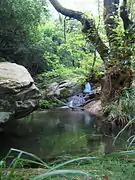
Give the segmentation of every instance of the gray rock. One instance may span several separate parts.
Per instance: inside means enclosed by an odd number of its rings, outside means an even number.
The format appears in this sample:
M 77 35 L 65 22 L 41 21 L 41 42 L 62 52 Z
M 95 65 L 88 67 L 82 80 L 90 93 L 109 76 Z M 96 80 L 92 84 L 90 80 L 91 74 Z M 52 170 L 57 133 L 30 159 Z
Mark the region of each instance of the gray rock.
M 81 89 L 81 85 L 79 85 L 76 79 L 71 79 L 73 80 L 66 80 L 62 82 L 59 83 L 55 82 L 51 84 L 47 85 L 49 86 L 45 88 L 46 89 L 42 91 L 42 99 L 45 99 L 49 97 L 55 96 L 65 98 L 72 96 L 81 92 L 82 91 Z
M 103 116 L 103 112 L 102 107 L 101 100 L 96 100 L 92 101 L 88 104 L 83 107 L 92 115 L 99 116 Z
M 20 65 L 18 65 L 15 63 L 4 62 L 0 62 L 0 122 L 4 122 L 10 119 L 23 117 L 25 116 L 34 110 L 37 105 L 39 97 L 39 91 L 37 87 L 36 87 L 32 78 L 26 68 Z

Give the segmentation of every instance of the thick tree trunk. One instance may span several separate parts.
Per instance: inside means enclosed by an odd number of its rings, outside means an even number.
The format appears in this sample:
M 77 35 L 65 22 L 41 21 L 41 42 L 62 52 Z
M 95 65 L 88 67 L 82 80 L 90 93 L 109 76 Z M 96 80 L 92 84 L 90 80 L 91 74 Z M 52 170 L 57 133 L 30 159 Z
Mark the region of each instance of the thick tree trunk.
M 130 64 L 132 52 L 129 48 L 126 43 L 127 36 L 123 33 L 123 35 L 119 35 L 117 28 L 118 28 L 119 24 L 118 14 L 119 0 L 104 0 L 104 20 L 106 32 L 108 38 L 110 49 L 109 55 L 108 58 L 109 60 L 107 68 L 107 72 L 103 79 L 102 84 L 102 101 L 105 105 L 108 101 L 115 99 L 116 94 L 120 93 L 123 88 L 126 87 L 130 87 L 130 86 L 132 82 L 132 71 L 130 67 Z M 127 27 L 127 23 L 125 26 L 125 22 L 126 23 L 122 18 L 124 26 L 124 29 L 126 25 L 126 29 Z M 127 18 L 127 14 L 125 14 L 126 16 Z
M 131 86 L 133 77 L 132 73 L 132 69 L 131 71 L 130 67 L 126 66 L 121 68 L 117 66 L 113 66 L 113 67 L 108 68 L 108 70 L 106 74 L 102 80 L 102 89 L 101 100 L 104 106 L 105 105 L 109 103 L 110 103 L 110 101 L 114 100 L 114 99 L 116 96 L 117 94 L 118 96 L 122 89 L 126 87 L 129 88 Z

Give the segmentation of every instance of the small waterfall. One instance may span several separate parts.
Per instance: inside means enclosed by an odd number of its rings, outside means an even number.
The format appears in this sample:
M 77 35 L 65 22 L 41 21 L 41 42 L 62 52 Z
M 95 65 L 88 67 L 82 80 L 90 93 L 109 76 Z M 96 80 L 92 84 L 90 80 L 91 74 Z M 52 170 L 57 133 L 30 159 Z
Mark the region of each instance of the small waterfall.
M 84 91 L 82 92 L 86 93 L 90 93 L 92 90 L 92 88 L 89 82 L 86 82 Z
M 71 100 L 69 101 L 68 106 L 71 107 L 78 107 L 84 104 L 85 102 L 85 100 L 82 94 L 81 95 L 77 95 L 73 96 Z

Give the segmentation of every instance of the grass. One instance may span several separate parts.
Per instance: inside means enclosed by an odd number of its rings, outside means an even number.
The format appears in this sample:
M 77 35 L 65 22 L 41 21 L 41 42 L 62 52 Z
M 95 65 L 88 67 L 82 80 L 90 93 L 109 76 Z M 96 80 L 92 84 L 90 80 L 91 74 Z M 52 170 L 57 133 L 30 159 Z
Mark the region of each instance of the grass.
M 135 87 L 132 87 L 125 89 L 117 96 L 116 95 L 116 99 L 113 102 L 109 104 L 104 108 L 104 112 L 105 112 L 109 113 L 109 117 L 110 119 L 114 119 L 119 116 L 123 117 L 127 117 L 129 120 L 134 118 L 135 110 L 135 97 L 134 99 L 135 95 Z
M 134 180 L 135 174 L 135 150 L 130 151 L 126 151 L 118 153 L 109 154 L 102 157 L 81 157 L 68 160 L 58 164 L 54 162 L 54 164 L 50 165 L 46 163 L 36 156 L 30 153 L 25 152 L 17 149 L 11 149 L 7 156 L 2 160 L 0 162 L 0 180 L 24 180 L 28 179 L 33 180 L 40 180 L 44 179 L 51 180 L 84 180 L 119 180 Z M 13 160 L 8 168 L 7 169 L 5 165 L 6 159 L 14 152 L 18 153 L 17 157 L 13 159 Z M 31 168 L 23 168 L 23 163 L 32 163 L 37 165 L 37 168 L 33 169 Z M 22 158 L 22 155 L 26 155 L 30 157 L 27 159 Z M 18 164 L 20 166 L 21 163 L 22 168 L 18 168 Z

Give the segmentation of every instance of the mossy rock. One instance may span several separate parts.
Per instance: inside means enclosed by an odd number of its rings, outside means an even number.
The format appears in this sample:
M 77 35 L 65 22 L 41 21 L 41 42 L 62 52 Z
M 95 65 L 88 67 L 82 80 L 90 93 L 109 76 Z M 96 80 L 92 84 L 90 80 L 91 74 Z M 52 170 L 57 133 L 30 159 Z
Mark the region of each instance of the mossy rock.
M 62 89 L 60 92 L 60 98 L 67 98 L 69 95 L 69 89 L 68 88 L 66 89 Z

